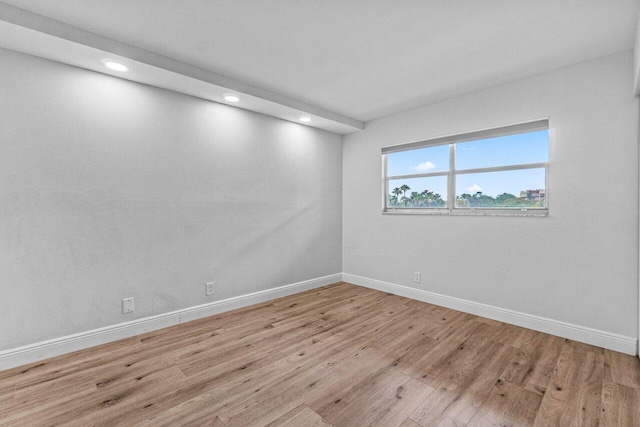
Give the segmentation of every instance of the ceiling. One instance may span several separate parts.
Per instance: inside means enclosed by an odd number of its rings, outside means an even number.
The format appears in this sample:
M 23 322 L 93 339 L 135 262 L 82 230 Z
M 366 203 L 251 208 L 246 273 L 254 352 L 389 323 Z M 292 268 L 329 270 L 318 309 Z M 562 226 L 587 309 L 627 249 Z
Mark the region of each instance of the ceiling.
M 345 123 L 355 131 L 366 121 L 447 98 L 520 79 L 555 69 L 633 48 L 638 14 L 638 0 L 319 0 L 108 0 L 1 0 L 6 4 L 67 24 L 66 34 L 81 30 L 72 42 L 93 48 L 89 32 L 99 35 L 102 39 L 134 47 L 134 60 L 177 73 L 166 64 L 177 64 L 188 72 L 176 72 L 221 87 L 229 80 L 231 87 L 249 95 L 291 108 L 297 111 L 316 112 L 318 117 Z M 28 51 L 27 43 L 13 39 L 8 48 Z M 36 25 L 29 30 L 52 35 L 50 31 Z M 13 26 L 30 26 L 25 19 L 11 21 Z M 143 59 L 157 53 L 155 64 Z M 7 14 L 0 13 L 0 21 L 8 21 Z

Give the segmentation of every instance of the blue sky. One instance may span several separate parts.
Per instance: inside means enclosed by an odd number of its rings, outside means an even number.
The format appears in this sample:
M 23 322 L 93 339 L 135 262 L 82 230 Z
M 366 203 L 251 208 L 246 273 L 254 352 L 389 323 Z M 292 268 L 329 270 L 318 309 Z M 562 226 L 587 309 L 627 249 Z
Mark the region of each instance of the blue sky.
M 456 144 L 456 170 L 519 164 L 548 162 L 548 130 L 486 139 Z M 481 174 L 465 174 L 457 176 L 456 189 L 457 195 L 464 193 L 476 194 L 477 190 L 493 197 L 505 192 L 518 196 L 521 190 L 545 188 L 545 169 L 529 169 L 525 170 L 485 173 Z M 449 145 L 432 147 L 388 154 L 388 176 L 448 171 Z M 392 180 L 389 184 L 390 190 L 405 183 L 411 187 L 408 194 L 414 191 L 420 192 L 426 189 L 439 193 L 446 199 L 446 177 L 421 178 Z

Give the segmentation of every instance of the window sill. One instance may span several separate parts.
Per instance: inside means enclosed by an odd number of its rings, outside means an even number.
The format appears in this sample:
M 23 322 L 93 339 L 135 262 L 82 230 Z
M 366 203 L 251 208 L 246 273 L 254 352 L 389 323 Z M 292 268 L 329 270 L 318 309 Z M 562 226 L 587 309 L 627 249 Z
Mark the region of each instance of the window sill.
M 530 210 L 523 211 L 518 209 L 456 209 L 452 211 L 448 209 L 388 209 L 382 211 L 382 215 L 425 215 L 448 216 L 500 216 L 523 217 L 545 217 L 549 216 L 548 209 Z

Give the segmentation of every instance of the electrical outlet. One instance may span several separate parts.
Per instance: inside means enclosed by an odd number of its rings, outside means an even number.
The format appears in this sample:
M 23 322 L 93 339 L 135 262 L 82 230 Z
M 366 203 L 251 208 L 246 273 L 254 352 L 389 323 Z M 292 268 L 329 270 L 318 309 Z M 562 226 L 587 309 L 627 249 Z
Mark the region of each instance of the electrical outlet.
M 210 282 L 206 283 L 206 289 L 205 291 L 207 296 L 213 295 L 215 292 L 215 282 Z
M 421 273 L 419 272 L 414 272 L 414 276 L 413 281 L 416 283 L 421 283 Z
M 129 313 L 134 311 L 134 299 L 135 298 L 131 297 L 130 298 L 126 298 L 122 300 L 122 312 L 125 313 Z

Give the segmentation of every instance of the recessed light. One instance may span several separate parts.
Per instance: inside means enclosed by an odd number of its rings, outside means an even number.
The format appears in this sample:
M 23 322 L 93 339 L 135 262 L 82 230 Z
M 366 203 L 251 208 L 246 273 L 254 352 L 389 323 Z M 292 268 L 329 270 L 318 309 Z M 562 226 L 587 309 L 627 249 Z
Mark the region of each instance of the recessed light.
M 232 102 L 237 102 L 241 99 L 237 96 L 233 95 L 225 95 L 224 98 L 225 101 Z
M 311 121 L 311 118 L 306 116 L 300 117 L 300 122 L 302 122 L 306 123 Z
M 108 68 L 115 71 L 121 72 L 125 72 L 129 70 L 128 67 L 120 63 L 110 60 L 102 60 L 103 64 Z

